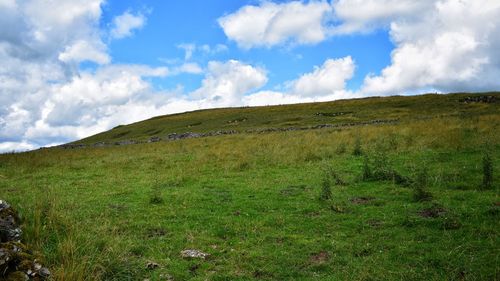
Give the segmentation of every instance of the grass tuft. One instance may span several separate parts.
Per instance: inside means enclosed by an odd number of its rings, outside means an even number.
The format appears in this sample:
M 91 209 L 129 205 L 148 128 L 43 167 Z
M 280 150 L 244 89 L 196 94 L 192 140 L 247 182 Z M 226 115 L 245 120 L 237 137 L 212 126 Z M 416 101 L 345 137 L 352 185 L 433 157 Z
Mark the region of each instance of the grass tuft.
M 487 189 L 491 189 L 493 185 L 493 162 L 491 154 L 488 150 L 484 152 L 482 161 L 483 171 L 483 175 L 482 188 L 486 190 Z

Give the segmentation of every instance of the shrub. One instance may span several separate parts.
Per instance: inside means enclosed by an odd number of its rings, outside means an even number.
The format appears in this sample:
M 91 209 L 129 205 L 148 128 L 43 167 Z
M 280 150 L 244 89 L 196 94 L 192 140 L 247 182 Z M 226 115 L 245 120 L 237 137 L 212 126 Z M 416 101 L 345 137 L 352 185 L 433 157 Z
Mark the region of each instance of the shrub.
M 490 154 L 488 151 L 484 153 L 483 158 L 483 179 L 482 188 L 485 189 L 491 189 L 493 184 L 493 162 Z

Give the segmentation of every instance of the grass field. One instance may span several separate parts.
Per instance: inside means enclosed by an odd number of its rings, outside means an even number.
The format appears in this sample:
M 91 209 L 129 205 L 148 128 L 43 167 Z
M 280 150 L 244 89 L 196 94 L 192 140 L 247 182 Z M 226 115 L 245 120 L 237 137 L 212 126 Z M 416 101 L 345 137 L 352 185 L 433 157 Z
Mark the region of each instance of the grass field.
M 270 127 L 305 126 L 385 119 L 399 119 L 398 123 L 327 129 L 254 134 L 250 133 L 166 142 L 97 148 L 73 149 L 52 148 L 23 153 L 0 155 L 0 198 L 9 201 L 22 214 L 26 242 L 42 255 L 55 280 L 450 280 L 500 280 L 500 200 L 499 196 L 500 154 L 500 103 L 460 103 L 459 99 L 472 94 L 380 98 L 302 105 L 202 111 L 158 118 L 122 127 L 85 139 L 81 143 L 127 139 L 145 140 L 151 136 L 185 131 L 204 132 L 229 128 L 241 131 Z M 206 260 L 181 258 L 180 251 L 194 248 L 211 255 Z M 484 183 L 484 174 L 489 168 L 493 175 L 489 185 Z M 339 116 L 318 116 L 318 113 L 352 112 Z M 158 263 L 159 268 L 147 269 L 148 262 Z

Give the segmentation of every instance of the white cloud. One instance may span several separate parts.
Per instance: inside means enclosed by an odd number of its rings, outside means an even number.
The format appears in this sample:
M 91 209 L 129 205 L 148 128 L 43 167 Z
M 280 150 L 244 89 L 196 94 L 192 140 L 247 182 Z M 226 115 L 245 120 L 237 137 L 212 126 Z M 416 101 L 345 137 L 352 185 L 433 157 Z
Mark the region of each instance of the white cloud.
M 330 34 L 347 34 L 355 32 L 366 32 L 381 27 L 388 27 L 393 20 L 404 18 L 412 21 L 421 17 L 425 17 L 425 13 L 435 0 L 348 0 L 339 0 L 332 3 L 334 11 L 335 17 L 341 23 L 330 30 Z
M 99 64 L 106 64 L 110 62 L 110 58 L 106 51 L 106 47 L 104 44 L 100 44 L 97 46 L 93 46 L 87 41 L 80 40 L 75 42 L 74 44 L 66 47 L 63 52 L 59 54 L 58 58 L 63 62 L 69 63 L 70 62 L 74 62 L 78 63 L 86 60 L 95 62 Z
M 207 75 L 202 82 L 202 86 L 191 94 L 191 97 L 204 103 L 206 107 L 221 106 L 233 106 L 241 103 L 241 100 L 245 94 L 256 90 L 265 85 L 268 79 L 264 69 L 245 64 L 235 60 L 230 60 L 225 63 L 213 61 L 209 62 Z
M 424 0 L 420 1 L 406 0 L 336 0 L 329 4 L 325 1 L 294 1 L 277 4 L 269 1 L 263 1 L 256 5 L 249 5 L 219 19 L 219 23 L 228 38 L 235 41 L 241 48 L 270 47 L 289 43 L 296 44 L 312 44 L 321 42 L 332 36 L 341 36 L 357 33 L 366 33 L 381 28 L 388 29 L 392 40 L 396 46 L 391 55 L 391 64 L 382 70 L 380 74 L 369 74 L 359 92 L 365 95 L 396 94 L 402 92 L 411 93 L 429 89 L 435 89 L 441 91 L 477 91 L 498 89 L 500 72 L 500 20 L 500 2 L 488 0 Z M 305 86 L 304 91 L 323 93 L 329 88 L 296 82 Z
M 191 60 L 195 52 L 201 52 L 206 55 L 214 55 L 219 53 L 228 51 L 228 47 L 226 45 L 222 44 L 216 44 L 215 46 L 211 46 L 207 44 L 199 45 L 192 43 L 185 43 L 177 45 L 177 48 L 184 50 L 185 53 L 184 60 L 187 61 Z
M 271 105 L 312 102 L 327 101 L 339 99 L 344 99 L 358 97 L 359 93 L 346 90 L 346 82 L 352 78 L 355 68 L 355 64 L 350 56 L 337 59 L 328 59 L 320 66 L 314 67 L 313 71 L 308 73 L 303 74 L 295 80 L 287 82 L 286 88 L 284 92 L 274 91 L 261 91 L 247 95 L 243 97 L 243 104 L 251 106 Z
M 228 51 L 228 47 L 226 45 L 222 44 L 216 44 L 215 46 L 211 46 L 207 44 L 205 44 L 197 47 L 197 48 L 206 54 L 214 55 L 215 54 Z
M 120 39 L 131 36 L 133 32 L 133 30 L 142 28 L 146 24 L 146 20 L 145 16 L 141 13 L 135 15 L 129 12 L 131 11 L 125 11 L 122 15 L 118 16 L 113 19 L 113 26 L 110 32 L 111 36 L 116 39 Z
M 292 93 L 300 96 L 313 97 L 330 95 L 335 93 L 335 92 L 344 90 L 345 88 L 346 81 L 352 78 L 355 69 L 355 65 L 351 57 L 350 56 L 340 59 L 327 59 L 321 67 L 315 67 L 313 72 L 304 74 L 299 78 L 291 83 L 290 84 Z
M 36 146 L 30 143 L 24 141 L 22 142 L 0 142 L 0 153 L 11 152 L 17 152 L 31 150 L 35 148 L 36 148 Z
M 102 1 L 90 0 L 45 1 L 39 0 L 17 2 L 0 1 L 0 78 L 0 151 L 8 151 L 14 149 L 28 149 L 49 144 L 65 142 L 107 129 L 116 122 L 125 121 L 160 112 L 155 110 L 162 101 L 155 100 L 157 95 L 147 96 L 153 92 L 145 77 L 170 75 L 168 68 L 155 68 L 133 65 L 110 65 L 98 67 L 96 73 L 79 72 L 78 63 L 82 61 L 92 61 L 103 65 L 110 62 L 106 44 L 102 42 L 99 26 Z M 127 108 L 136 108 L 140 106 L 147 107 L 144 114 L 128 115 Z M 141 101 L 142 94 L 148 97 L 145 101 Z
M 240 47 L 247 48 L 266 46 L 268 47 L 286 43 L 311 44 L 323 41 L 327 35 L 327 29 L 323 23 L 331 13 L 331 6 L 325 1 L 311 1 L 307 3 L 300 1 L 295 1 L 279 4 L 267 1 L 263 1 L 257 6 L 248 5 L 241 8 L 234 13 L 222 17 L 217 20 L 228 38 L 237 42 Z
M 184 58 L 186 61 L 191 59 L 195 50 L 196 50 L 196 46 L 195 44 L 191 44 L 183 43 L 184 44 L 180 44 L 176 47 L 185 51 L 185 58 Z
M 175 74 L 182 73 L 195 74 L 199 74 L 203 73 L 203 69 L 196 63 L 185 63 L 177 67 L 175 67 L 172 73 Z
M 243 104 L 249 106 L 262 106 L 271 105 L 290 104 L 295 103 L 314 102 L 313 98 L 296 95 L 288 93 L 281 92 L 275 91 L 260 91 L 243 97 Z
M 380 75 L 371 75 L 367 77 L 361 90 L 365 95 L 376 94 L 394 94 L 402 92 L 407 92 L 411 93 L 423 89 L 430 88 L 445 92 L 452 91 L 473 91 L 498 89 L 500 85 L 500 55 L 498 51 L 500 47 L 500 2 L 485 0 L 445 0 L 432 3 L 421 16 L 410 21 L 405 16 L 391 21 L 390 34 L 397 46 L 391 54 L 391 64 L 382 70 Z

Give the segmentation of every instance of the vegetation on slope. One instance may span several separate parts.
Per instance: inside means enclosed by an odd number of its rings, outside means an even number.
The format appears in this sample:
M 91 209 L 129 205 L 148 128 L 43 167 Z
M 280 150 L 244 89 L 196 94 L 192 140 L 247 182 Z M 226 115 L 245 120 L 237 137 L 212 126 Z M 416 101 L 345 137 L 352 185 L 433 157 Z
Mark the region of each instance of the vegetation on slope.
M 263 134 L 242 134 L 168 142 L 72 150 L 53 148 L 18 154 L 0 155 L 0 197 L 12 203 L 22 214 L 27 244 L 43 253 L 55 280 L 232 280 L 499 280 L 500 220 L 499 181 L 500 117 L 497 103 L 459 103 L 456 96 L 432 96 L 344 101 L 350 108 L 307 108 L 326 104 L 296 106 L 303 109 L 306 113 L 351 111 L 366 114 L 366 118 L 399 118 L 401 123 Z M 187 249 L 196 249 L 211 255 L 206 259 L 184 259 L 180 253 Z M 235 117 L 216 112 L 202 120 L 229 120 Z M 140 126 L 151 126 L 150 121 L 130 126 L 130 131 L 140 137 Z M 113 130 L 94 139 L 88 142 L 106 140 Z M 261 110 L 260 117 L 265 120 L 265 108 L 241 110 Z M 283 110 L 287 107 L 270 107 L 270 111 Z M 171 121 L 169 130 L 180 131 Z M 205 130 L 220 129 L 216 125 Z
M 295 128 L 328 124 L 340 124 L 359 123 L 376 120 L 391 121 L 396 120 L 403 121 L 441 116 L 458 116 L 462 114 L 473 115 L 488 114 L 499 108 L 488 103 L 480 102 L 462 102 L 471 94 L 451 94 L 447 95 L 429 94 L 420 96 L 413 96 L 379 97 L 318 103 L 257 107 L 230 108 L 203 110 L 185 113 L 162 116 L 128 125 L 119 126 L 109 131 L 92 136 L 76 142 L 80 144 L 93 144 L 103 142 L 112 143 L 125 140 L 146 141 L 153 137 L 165 138 L 167 135 L 175 133 L 180 134 L 187 132 L 205 133 L 222 130 L 227 131 L 234 130 L 238 132 L 255 131 L 271 128 Z M 484 93 L 483 96 L 493 96 L 500 102 L 500 93 Z

